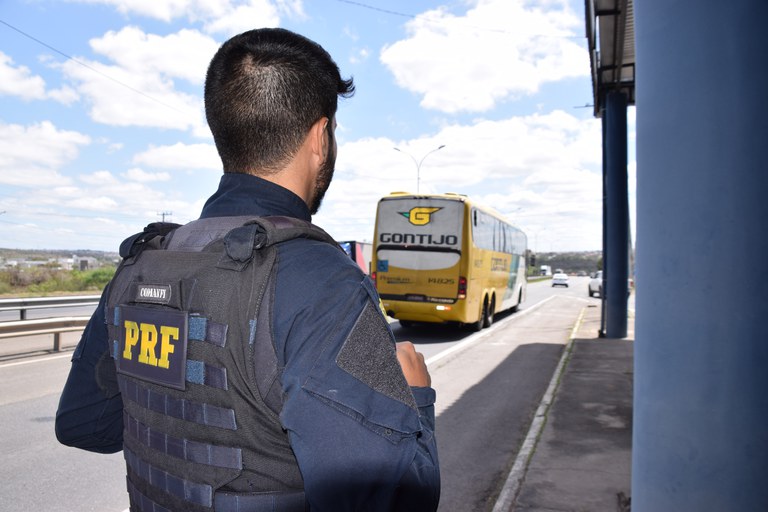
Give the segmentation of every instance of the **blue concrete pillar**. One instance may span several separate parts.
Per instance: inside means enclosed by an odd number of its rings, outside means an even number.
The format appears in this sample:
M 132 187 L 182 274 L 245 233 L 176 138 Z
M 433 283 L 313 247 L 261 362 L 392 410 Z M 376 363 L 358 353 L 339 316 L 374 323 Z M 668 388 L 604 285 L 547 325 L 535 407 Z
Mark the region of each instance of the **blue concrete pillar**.
M 605 115 L 601 115 L 601 121 L 602 139 L 603 143 L 602 148 L 602 262 L 603 276 L 608 256 L 607 231 L 606 179 L 606 171 L 607 167 L 606 160 L 607 123 Z M 601 318 L 599 332 L 599 337 L 604 337 L 606 324 L 605 311 L 606 310 L 605 293 L 601 293 L 600 297 L 601 303 Z
M 768 299 L 768 152 L 768 69 L 766 65 L 768 4 L 765 0 L 697 1 L 644 0 L 635 2 L 637 74 L 637 219 L 636 322 L 632 491 L 632 512 L 680 512 L 767 511 L 768 507 Z
M 605 310 L 605 336 L 611 338 L 623 338 L 627 336 L 627 299 L 629 220 L 627 163 L 627 96 L 623 93 L 614 91 L 607 94 L 603 113 L 604 133 L 603 151 L 604 155 L 604 221 L 603 290 L 605 296 L 602 303 Z

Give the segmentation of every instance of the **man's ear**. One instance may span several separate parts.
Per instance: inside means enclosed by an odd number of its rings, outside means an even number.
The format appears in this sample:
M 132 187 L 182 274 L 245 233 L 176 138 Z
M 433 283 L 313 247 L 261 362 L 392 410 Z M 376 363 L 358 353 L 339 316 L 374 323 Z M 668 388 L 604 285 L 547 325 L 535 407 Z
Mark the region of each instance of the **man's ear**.
M 312 125 L 309 136 L 311 145 L 312 152 L 318 156 L 322 162 L 324 161 L 329 151 L 329 145 L 330 141 L 328 139 L 326 130 L 327 126 L 330 121 L 327 117 L 322 117 Z

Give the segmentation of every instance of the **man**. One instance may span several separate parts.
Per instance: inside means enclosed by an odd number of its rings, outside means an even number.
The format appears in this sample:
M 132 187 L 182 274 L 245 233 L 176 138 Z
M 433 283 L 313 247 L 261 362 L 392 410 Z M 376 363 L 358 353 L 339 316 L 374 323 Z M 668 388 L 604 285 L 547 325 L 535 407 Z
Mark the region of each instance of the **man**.
M 343 80 L 334 61 L 318 44 L 283 29 L 259 29 L 235 36 L 221 47 L 210 64 L 205 85 L 206 116 L 225 170 L 218 189 L 205 203 L 200 219 L 169 233 L 163 228 L 128 239 L 120 249 L 126 260 L 106 290 L 76 350 L 56 416 L 56 435 L 63 444 L 101 453 L 126 452 L 131 511 L 392 510 L 436 510 L 439 497 L 439 473 L 434 427 L 434 394 L 423 357 L 408 343 L 395 344 L 372 283 L 343 252 L 316 233 L 278 243 L 269 275 L 254 270 L 254 287 L 267 292 L 247 294 L 249 279 L 229 278 L 230 270 L 256 269 L 250 246 L 258 232 L 248 218 L 278 216 L 277 224 L 299 225 L 317 211 L 333 176 L 336 147 L 334 136 L 337 99 L 354 94 L 352 80 Z M 225 265 L 216 278 L 197 270 L 177 282 L 170 279 L 210 254 Z M 173 384 L 150 376 L 171 368 L 181 355 L 186 359 L 186 374 Z M 152 317 L 163 323 L 178 318 L 183 334 L 152 327 Z M 233 288 L 246 290 L 243 301 L 231 299 Z M 183 350 L 177 339 L 190 338 Z

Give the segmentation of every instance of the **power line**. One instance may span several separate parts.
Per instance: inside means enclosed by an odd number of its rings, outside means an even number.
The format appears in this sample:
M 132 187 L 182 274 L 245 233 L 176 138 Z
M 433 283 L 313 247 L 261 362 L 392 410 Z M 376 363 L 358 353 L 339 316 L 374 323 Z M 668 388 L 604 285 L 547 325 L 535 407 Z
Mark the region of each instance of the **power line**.
M 395 11 L 388 10 L 350 0 L 338 0 L 339 2 L 357 6 L 368 9 L 388 14 L 403 17 L 412 18 L 416 19 L 416 15 L 407 14 Z
M 85 63 L 80 61 L 37 38 L 27 33 L 5 21 L 0 18 L 0 23 L 43 46 L 58 54 L 95 73 L 114 82 L 115 83 L 159 104 L 178 112 L 183 113 L 182 111 L 129 85 L 106 74 Z

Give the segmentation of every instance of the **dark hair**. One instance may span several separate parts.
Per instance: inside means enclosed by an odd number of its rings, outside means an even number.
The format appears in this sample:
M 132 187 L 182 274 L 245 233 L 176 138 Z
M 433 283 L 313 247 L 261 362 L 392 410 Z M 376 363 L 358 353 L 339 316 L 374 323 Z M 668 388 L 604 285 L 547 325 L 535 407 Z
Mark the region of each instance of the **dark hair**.
M 323 117 L 333 118 L 336 112 L 338 96 L 349 97 L 354 94 L 353 80 L 342 80 L 338 67 L 327 52 L 318 44 L 300 35 L 284 29 L 269 28 L 249 31 L 233 37 L 223 44 L 212 59 L 207 72 L 205 87 L 205 106 L 206 116 L 225 172 L 268 174 L 278 171 L 296 154 L 312 125 Z

